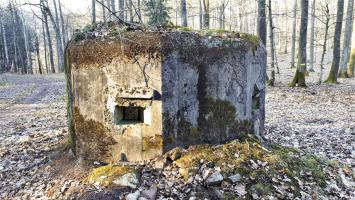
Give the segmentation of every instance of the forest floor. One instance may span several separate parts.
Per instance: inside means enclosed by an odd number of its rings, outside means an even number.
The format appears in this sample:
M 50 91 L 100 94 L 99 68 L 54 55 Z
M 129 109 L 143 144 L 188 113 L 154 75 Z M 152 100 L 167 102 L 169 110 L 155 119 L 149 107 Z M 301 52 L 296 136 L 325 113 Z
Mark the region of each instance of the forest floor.
M 266 137 L 275 142 L 286 146 L 290 146 L 304 149 L 317 155 L 331 159 L 340 161 L 349 165 L 355 170 L 355 78 L 338 80 L 339 84 L 318 84 L 320 68 L 315 65 L 315 72 L 310 72 L 308 78 L 306 76 L 307 88 L 291 88 L 287 86 L 291 81 L 296 69 L 286 68 L 280 69 L 280 74 L 276 74 L 276 87 L 267 87 L 266 104 Z M 324 69 L 323 82 L 327 77 L 329 69 Z M 287 57 L 281 56 L 280 61 L 284 67 L 285 61 Z
M 55 150 L 63 143 L 67 134 L 66 124 L 65 91 L 65 81 L 62 74 L 53 75 L 37 76 L 6 74 L 0 74 L 0 199 L 46 199 L 50 196 L 55 199 L 66 199 L 72 192 L 72 188 L 78 187 L 74 192 L 80 192 L 80 190 L 98 190 L 97 186 L 82 185 L 78 180 L 85 173 L 77 165 L 69 162 L 65 163 L 66 157 L 59 160 Z M 300 148 L 317 155 L 347 164 L 355 171 L 355 79 L 339 79 L 340 84 L 334 85 L 325 84 L 317 85 L 318 72 L 311 73 L 307 78 L 308 88 L 288 88 L 287 84 L 293 76 L 294 69 L 282 68 L 281 73 L 276 75 L 277 82 L 275 87 L 268 87 L 266 103 L 266 137 L 278 144 Z M 62 171 L 66 171 L 66 176 L 60 176 Z M 329 70 L 324 70 L 326 75 Z M 76 171 L 69 172 L 75 168 Z

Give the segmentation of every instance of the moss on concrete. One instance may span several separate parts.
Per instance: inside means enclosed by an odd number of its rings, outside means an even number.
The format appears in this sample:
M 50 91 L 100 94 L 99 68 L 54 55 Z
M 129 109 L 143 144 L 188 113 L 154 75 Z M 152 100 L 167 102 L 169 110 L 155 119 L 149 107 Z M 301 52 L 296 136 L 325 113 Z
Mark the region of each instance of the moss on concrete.
M 154 135 L 156 136 L 147 137 L 143 137 L 143 151 L 152 150 L 156 149 L 157 150 L 162 150 L 163 148 L 163 136 L 159 135 Z
M 133 173 L 131 172 L 137 173 L 135 169 L 129 166 L 123 166 L 111 164 L 104 166 L 93 169 L 93 171 L 88 175 L 87 180 L 90 183 L 98 183 L 103 186 L 109 186 L 113 185 L 113 181 L 114 181 L 120 177 L 128 173 Z
M 92 160 L 106 162 L 111 162 L 110 146 L 116 144 L 116 142 L 111 135 L 106 129 L 103 124 L 90 119 L 90 120 L 85 119 L 84 116 L 82 116 L 78 107 L 74 107 L 74 113 L 73 117 L 75 126 L 76 139 L 77 137 L 76 143 L 79 154 L 88 160 Z
M 180 50 L 180 55 L 186 55 L 186 61 L 190 63 L 202 63 L 198 55 L 202 55 L 210 50 L 214 51 L 212 55 L 204 57 L 210 62 L 223 55 L 232 49 L 250 50 L 255 51 L 260 44 L 260 39 L 256 36 L 244 33 L 238 33 L 233 31 L 219 30 L 205 30 L 199 31 L 184 27 L 175 27 L 164 30 L 148 30 L 130 31 L 129 27 L 115 24 L 97 24 L 87 26 L 82 30 L 76 33 L 75 38 L 69 47 L 72 51 L 71 60 L 75 62 L 77 67 L 83 65 L 95 64 L 99 67 L 103 67 L 103 65 L 111 62 L 113 58 L 120 59 L 128 59 L 144 55 L 154 59 L 156 57 L 161 58 L 173 51 Z M 214 45 L 219 40 L 224 45 Z M 211 41 L 206 43 L 205 39 Z M 240 42 L 244 40 L 248 43 Z
M 99 41 L 99 42 L 94 39 L 88 39 L 81 41 L 75 41 L 71 43 L 68 48 L 71 51 L 70 58 L 75 67 L 84 67 L 89 65 L 91 66 L 104 67 L 104 65 L 111 63 L 113 59 L 129 60 L 134 58 L 137 56 L 147 56 L 150 58 L 157 58 L 161 57 L 161 47 L 162 49 L 161 40 L 162 35 L 157 32 L 150 32 L 144 33 L 144 37 L 142 37 L 142 33 L 136 32 L 123 32 L 119 34 L 120 30 L 117 30 L 117 38 L 109 38 L 106 40 Z M 112 34 L 116 34 L 115 32 Z
M 201 117 L 200 118 L 199 125 L 200 131 L 202 135 L 201 138 L 209 142 L 220 143 L 226 141 L 231 138 L 233 138 L 232 134 L 234 135 L 238 134 L 232 129 L 238 127 L 238 122 L 236 119 L 236 108 L 228 101 L 217 99 L 212 98 L 203 98 L 200 102 L 200 113 Z
M 72 149 L 74 153 L 75 152 L 76 142 L 76 135 L 74 127 L 73 110 L 73 100 L 72 87 L 71 70 L 70 57 L 69 59 L 70 51 L 66 48 L 65 55 L 64 66 L 66 82 L 66 106 L 67 116 L 68 136 L 68 147 Z

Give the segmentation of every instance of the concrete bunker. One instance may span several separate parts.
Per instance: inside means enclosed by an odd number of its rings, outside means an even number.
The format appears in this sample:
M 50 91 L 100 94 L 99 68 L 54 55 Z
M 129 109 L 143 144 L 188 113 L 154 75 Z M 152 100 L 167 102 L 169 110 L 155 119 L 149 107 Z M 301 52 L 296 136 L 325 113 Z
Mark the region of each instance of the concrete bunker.
M 71 102 L 76 149 L 77 154 L 87 159 L 108 162 L 115 162 L 121 160 L 137 161 L 150 159 L 160 155 L 174 147 L 179 146 L 185 147 L 192 144 L 219 144 L 251 134 L 261 139 L 264 124 L 266 51 L 255 36 L 241 34 L 227 33 L 211 35 L 204 33 L 174 30 L 170 31 L 124 31 L 118 35 L 94 38 L 84 34 L 78 39 L 71 42 L 66 51 L 66 69 L 69 80 L 69 92 L 72 96 Z

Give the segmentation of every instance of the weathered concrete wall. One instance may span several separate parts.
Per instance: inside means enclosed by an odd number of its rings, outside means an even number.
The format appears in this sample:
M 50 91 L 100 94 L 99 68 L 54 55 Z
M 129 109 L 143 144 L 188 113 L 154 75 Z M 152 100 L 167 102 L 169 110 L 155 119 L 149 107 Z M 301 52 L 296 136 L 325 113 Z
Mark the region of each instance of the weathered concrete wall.
M 253 49 L 247 40 L 231 40 L 218 38 L 204 37 L 189 34 L 171 33 L 166 36 L 168 44 L 175 44 L 173 48 L 164 46 L 163 75 L 163 101 L 164 123 L 164 133 L 167 148 L 178 145 L 186 145 L 198 143 L 212 143 L 216 144 L 225 142 L 229 140 L 243 137 L 247 134 L 255 134 L 261 139 L 264 126 L 264 116 L 265 80 L 266 52 L 263 46 Z
M 74 99 L 74 124 L 76 135 L 77 151 L 79 155 L 91 160 L 99 160 L 107 162 L 122 160 L 126 159 L 132 161 L 145 160 L 162 154 L 163 149 L 162 140 L 162 133 L 161 100 L 157 97 L 161 96 L 161 59 L 159 55 L 154 53 L 142 53 L 145 47 L 135 48 L 137 53 L 133 54 L 132 50 L 135 43 L 129 42 L 125 43 L 121 46 L 120 41 L 82 41 L 71 45 L 68 49 L 71 68 L 73 93 Z M 126 107 L 134 105 L 150 110 L 151 116 L 145 116 L 149 120 L 144 123 L 120 124 L 115 124 L 114 120 L 115 116 L 115 109 L 121 106 Z M 112 48 L 111 51 L 104 50 L 107 48 Z
M 204 36 L 188 32 L 167 32 L 163 33 L 153 32 L 126 32 L 118 39 L 98 40 L 87 40 L 72 42 L 67 51 L 72 80 L 74 128 L 76 135 L 77 152 L 86 159 L 103 161 L 108 162 L 122 160 L 138 161 L 152 158 L 175 146 L 185 146 L 198 143 L 221 143 L 250 134 L 256 134 L 260 137 L 262 133 L 264 118 L 265 76 L 266 56 L 265 49 L 261 46 L 253 46 L 251 42 L 246 40 Z M 134 123 L 122 120 L 132 115 L 145 120 Z

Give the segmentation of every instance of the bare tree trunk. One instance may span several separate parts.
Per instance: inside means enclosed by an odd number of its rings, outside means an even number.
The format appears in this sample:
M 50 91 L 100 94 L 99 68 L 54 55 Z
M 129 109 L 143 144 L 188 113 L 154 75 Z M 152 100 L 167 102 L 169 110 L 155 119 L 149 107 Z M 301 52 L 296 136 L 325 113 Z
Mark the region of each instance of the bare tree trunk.
M 43 13 L 43 16 L 46 32 L 48 44 L 49 53 L 50 65 L 50 71 L 51 73 L 55 73 L 54 62 L 53 49 L 51 36 L 48 23 L 48 18 L 47 13 Z
M 203 2 L 203 12 L 204 10 L 203 19 L 203 28 L 205 29 L 209 29 L 210 23 L 210 17 L 209 4 L 209 0 L 202 0 Z
M 125 19 L 125 14 L 124 10 L 125 6 L 124 3 L 125 5 L 125 1 L 123 0 L 119 0 L 119 16 L 121 19 Z
M 260 38 L 263 44 L 266 46 L 267 35 L 266 18 L 266 13 L 265 0 L 258 0 L 258 18 L 257 29 L 258 35 Z
M 108 11 L 108 21 L 112 21 L 112 13 Z M 107 0 L 106 3 L 107 1 L 107 8 L 111 8 L 111 0 Z
M 8 52 L 7 41 L 5 29 L 2 16 L 2 13 L 0 13 L 0 24 L 3 35 L 4 52 L 5 58 L 5 68 L 9 66 L 7 66 L 9 63 L 9 57 Z
M 47 48 L 47 40 L 45 28 L 44 20 L 42 20 L 42 31 L 43 39 L 44 47 L 45 61 L 45 65 L 46 73 L 49 73 L 48 64 Z M 45 16 L 43 15 L 42 15 L 43 17 Z
M 199 28 L 202 29 L 203 29 L 203 13 L 202 0 L 199 0 Z
M 141 1 L 139 0 L 137 0 L 137 14 L 141 24 L 142 23 L 143 23 L 141 11 Z
M 295 57 L 296 41 L 296 29 L 297 17 L 296 19 L 297 15 L 297 0 L 295 0 L 294 4 L 293 13 L 293 21 L 292 38 L 291 55 L 291 68 L 294 68 L 295 66 Z
M 276 45 L 274 42 L 274 57 L 276 70 L 276 74 L 280 74 L 280 72 L 277 56 Z
M 330 16 L 330 12 L 329 9 L 328 4 L 326 4 L 325 9 L 326 20 L 325 25 L 325 34 L 323 43 L 323 47 L 321 59 L 320 70 L 319 84 L 321 84 L 323 77 L 324 61 L 325 56 L 327 49 L 327 44 L 329 29 Z
M 1 27 L 2 27 L 2 23 L 1 12 L 0 15 L 0 73 L 7 70 L 5 70 L 6 66 L 6 59 L 4 44 L 4 37 L 5 33 L 3 31 Z
M 221 29 L 225 29 L 225 9 L 226 5 L 225 4 L 225 0 L 222 0 L 222 2 L 220 6 L 219 13 L 219 28 Z
M 239 30 L 245 32 L 243 24 L 243 19 L 242 8 L 240 7 L 238 8 L 239 22 Z
M 130 22 L 133 22 L 134 21 L 134 17 L 133 6 L 132 0 L 128 0 L 129 2 L 128 1 L 129 10 L 130 18 Z
M 233 3 L 229 2 L 229 31 L 232 31 L 232 23 L 233 25 L 232 20 L 232 4 Z
M 13 5 L 11 5 L 11 9 L 12 21 L 14 25 L 12 28 L 13 28 L 13 43 L 14 53 L 14 57 L 12 67 L 12 71 L 16 73 L 17 71 L 18 73 L 18 60 L 17 43 L 16 26 L 15 12 L 14 8 L 15 9 Z
M 269 36 L 270 42 L 271 60 L 271 76 L 268 82 L 268 83 L 270 86 L 274 86 L 275 80 L 275 60 L 274 37 L 273 31 L 274 27 L 273 26 L 272 11 L 272 7 L 271 0 L 269 0 L 268 10 L 269 12 Z
M 338 0 L 337 11 L 336 27 L 335 28 L 334 39 L 333 58 L 332 65 L 330 70 L 329 75 L 326 81 L 328 83 L 337 83 L 337 79 L 339 70 L 340 56 L 340 45 L 342 26 L 343 17 L 344 7 L 344 0 Z
M 47 15 L 51 21 L 55 32 L 56 34 L 57 49 L 58 65 L 58 70 L 61 72 L 65 71 L 64 70 L 64 55 L 62 39 L 61 32 L 59 26 L 57 10 L 55 1 L 53 1 L 55 9 L 55 18 L 53 15 L 49 7 L 48 2 L 47 0 L 45 1 L 41 1 L 42 5 L 43 8 Z
M 351 44 L 351 39 L 353 31 L 353 14 L 354 0 L 348 0 L 347 15 L 345 28 L 345 32 L 343 44 L 343 50 L 340 65 L 340 70 L 339 77 L 346 78 L 350 77 L 349 76 L 347 72 L 347 65 L 349 60 Z
M 188 26 L 187 19 L 187 11 L 186 4 L 186 0 L 181 0 L 181 22 L 182 26 L 186 27 Z
M 92 0 L 92 24 L 96 24 L 96 4 L 95 6 L 96 0 Z
M 286 30 L 285 35 L 285 44 L 283 52 L 285 54 L 289 53 L 288 52 L 288 40 L 289 42 L 288 38 L 289 40 L 288 34 L 288 30 Z M 288 27 L 288 17 L 286 17 L 284 22 L 284 24 L 285 22 L 284 27 Z M 288 8 L 286 4 L 286 8 L 285 12 L 288 13 Z
M 311 24 L 310 47 L 310 63 L 309 70 L 310 72 L 314 72 L 314 52 L 315 48 L 314 44 L 315 32 L 315 10 L 316 0 L 313 0 L 312 7 Z
M 65 23 L 62 10 L 61 1 L 62 0 L 58 0 L 58 4 L 60 19 L 61 23 L 62 37 L 63 47 L 65 47 L 67 42 L 68 41 L 65 33 L 67 32 L 65 27 Z
M 101 0 L 102 6 L 102 12 L 103 22 L 106 23 L 107 22 L 106 11 L 105 4 L 105 0 Z
M 297 67 L 294 79 L 293 80 L 290 84 L 290 87 L 296 87 L 294 86 L 302 87 L 306 87 L 305 75 L 306 71 L 307 53 L 307 32 L 308 16 L 308 12 L 309 0 L 301 0 L 301 17 L 299 42 L 298 55 L 298 60 Z
M 111 0 L 111 11 L 116 14 L 116 7 L 115 0 Z
M 349 73 L 347 74 L 351 77 L 354 77 L 355 65 L 355 49 L 354 47 L 351 51 L 350 62 L 349 61 L 348 71 Z
M 39 42 L 37 34 L 35 34 L 35 46 L 36 56 L 38 64 L 38 68 L 39 74 L 43 74 L 42 68 L 42 64 L 40 55 Z
M 25 23 L 23 15 L 22 16 L 22 21 L 23 19 L 22 24 L 24 40 L 25 44 L 24 43 L 25 48 L 26 58 L 26 63 L 24 69 L 24 73 L 28 74 L 26 73 L 30 72 L 28 70 L 31 66 L 32 65 L 30 48 L 28 40 L 27 29 L 25 25 Z

